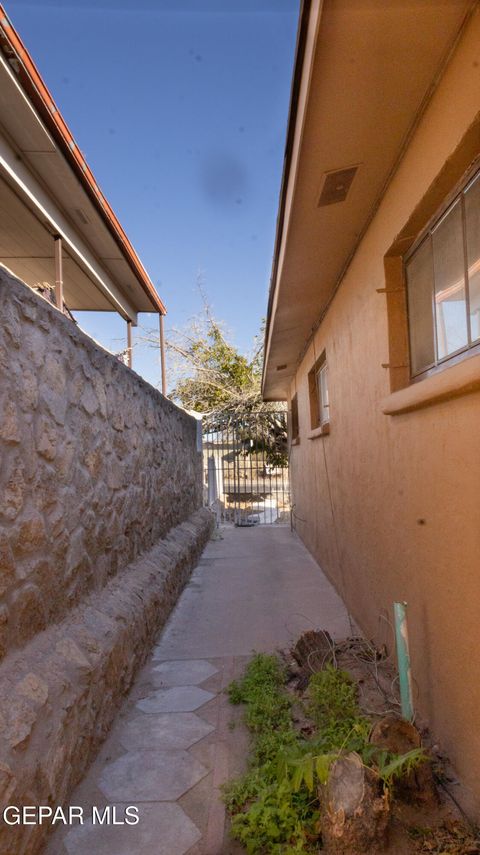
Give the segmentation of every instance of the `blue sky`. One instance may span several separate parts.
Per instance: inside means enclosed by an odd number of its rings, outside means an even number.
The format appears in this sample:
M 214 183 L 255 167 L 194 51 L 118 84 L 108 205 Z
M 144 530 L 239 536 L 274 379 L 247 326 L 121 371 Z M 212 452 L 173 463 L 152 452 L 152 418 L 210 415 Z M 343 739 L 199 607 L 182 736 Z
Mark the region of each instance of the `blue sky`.
M 6 9 L 30 51 L 99 182 L 168 307 L 166 326 L 182 327 L 201 308 L 196 283 L 199 271 L 216 317 L 224 320 L 237 347 L 247 352 L 265 314 L 283 157 L 299 0 L 95 0 L 69 0 L 28 3 L 21 0 L 5 0 Z M 81 317 L 81 326 L 110 348 L 122 349 L 126 325 L 115 315 L 97 313 Z M 134 368 L 154 384 L 159 382 L 158 358 L 155 352 L 134 350 Z M 157 326 L 156 317 L 140 316 L 141 324 Z

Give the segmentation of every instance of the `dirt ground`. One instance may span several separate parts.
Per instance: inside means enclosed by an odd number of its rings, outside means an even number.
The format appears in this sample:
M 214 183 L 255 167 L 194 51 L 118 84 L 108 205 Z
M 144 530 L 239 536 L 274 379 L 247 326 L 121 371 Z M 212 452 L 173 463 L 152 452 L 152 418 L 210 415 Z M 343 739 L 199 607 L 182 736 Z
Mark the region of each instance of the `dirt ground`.
M 434 780 L 438 798 L 427 800 L 427 804 L 417 805 L 407 804 L 397 799 L 393 800 L 389 842 L 385 850 L 386 855 L 417 855 L 424 852 L 433 855 L 473 855 L 480 852 L 480 838 L 477 831 L 463 814 L 455 797 L 455 777 L 446 757 L 441 755 L 437 746 L 433 745 L 427 728 L 418 719 L 415 723 L 421 735 L 422 745 L 430 756 Z M 390 715 L 401 716 L 401 710 L 396 669 L 392 660 L 384 650 L 379 651 L 363 638 L 352 638 L 333 645 L 327 655 L 339 668 L 348 672 L 358 687 L 358 699 L 361 711 L 374 720 Z M 294 673 L 288 688 L 302 701 L 308 677 L 304 669 L 299 673 L 289 651 L 282 651 L 281 655 Z M 302 712 L 301 702 L 298 706 L 297 726 L 307 737 L 312 731 L 312 725 Z M 311 670 L 318 670 L 319 662 Z

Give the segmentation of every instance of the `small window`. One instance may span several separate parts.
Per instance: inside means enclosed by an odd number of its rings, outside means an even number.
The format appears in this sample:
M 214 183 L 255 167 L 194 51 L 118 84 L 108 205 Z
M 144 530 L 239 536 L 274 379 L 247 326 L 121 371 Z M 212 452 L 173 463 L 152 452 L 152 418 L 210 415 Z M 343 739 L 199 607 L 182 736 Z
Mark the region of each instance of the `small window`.
M 291 411 L 290 415 L 291 419 L 290 423 L 291 427 L 291 440 L 293 441 L 298 439 L 299 435 L 299 426 L 298 407 L 298 403 L 297 394 L 294 394 L 291 400 Z
M 405 261 L 408 308 L 411 374 L 414 378 L 480 343 L 480 173 L 477 174 L 429 229 L 421 242 Z
M 329 399 L 328 376 L 328 368 L 326 360 L 325 353 L 323 353 L 309 373 L 309 385 L 311 424 L 312 430 L 324 426 L 329 423 Z

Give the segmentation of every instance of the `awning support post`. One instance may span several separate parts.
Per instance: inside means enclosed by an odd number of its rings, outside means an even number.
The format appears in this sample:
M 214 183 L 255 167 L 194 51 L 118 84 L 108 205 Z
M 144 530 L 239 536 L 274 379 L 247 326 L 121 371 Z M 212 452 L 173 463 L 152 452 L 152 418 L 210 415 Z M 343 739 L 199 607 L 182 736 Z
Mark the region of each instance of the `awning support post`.
M 55 274 L 55 299 L 57 308 L 63 313 L 64 302 L 63 297 L 63 270 L 62 247 L 62 240 L 60 236 L 56 236 L 54 239 Z
M 160 349 L 161 371 L 162 393 L 165 397 L 167 393 L 166 374 L 165 349 L 164 328 L 164 315 L 160 313 L 159 316 L 160 338 Z
M 132 322 L 129 320 L 127 320 L 127 363 L 128 367 L 132 368 Z

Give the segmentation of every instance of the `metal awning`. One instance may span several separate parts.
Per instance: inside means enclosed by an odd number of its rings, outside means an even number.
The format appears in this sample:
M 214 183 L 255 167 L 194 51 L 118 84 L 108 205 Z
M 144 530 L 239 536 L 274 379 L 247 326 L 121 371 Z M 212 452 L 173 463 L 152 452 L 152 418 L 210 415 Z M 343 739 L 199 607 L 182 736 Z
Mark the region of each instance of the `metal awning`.
M 80 310 L 115 310 L 135 324 L 137 312 L 157 312 L 164 315 L 166 310 L 147 273 L 96 181 L 54 101 L 20 38 L 0 4 L 0 261 L 28 283 L 52 277 L 55 235 L 62 238 L 64 265 L 64 296 L 69 308 Z

